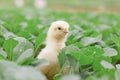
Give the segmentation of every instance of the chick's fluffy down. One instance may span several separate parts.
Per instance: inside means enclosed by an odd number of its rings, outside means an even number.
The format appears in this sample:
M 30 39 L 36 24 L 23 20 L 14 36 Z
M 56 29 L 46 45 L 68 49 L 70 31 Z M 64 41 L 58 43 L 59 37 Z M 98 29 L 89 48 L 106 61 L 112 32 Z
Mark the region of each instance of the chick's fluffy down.
M 40 60 L 41 59 L 43 58 L 48 60 L 49 61 L 49 65 L 39 67 L 39 68 L 48 78 L 52 78 L 52 76 L 54 76 L 57 72 L 58 74 L 58 72 L 60 68 L 60 66 L 59 66 L 57 57 L 56 52 L 50 50 L 49 52 L 49 49 L 45 48 L 45 50 L 44 48 L 40 54 L 42 55 L 38 56 Z
M 57 21 L 52 23 L 50 28 L 49 29 L 46 40 L 46 46 L 39 54 L 37 58 L 40 59 L 47 59 L 49 61 L 49 65 L 45 65 L 45 66 L 38 67 L 38 69 L 44 73 L 48 78 L 50 80 L 52 80 L 53 76 L 59 72 L 60 68 L 58 61 L 58 58 L 57 57 L 61 49 L 65 47 L 65 43 L 67 36 L 67 34 L 69 30 L 69 24 L 67 22 L 63 21 Z

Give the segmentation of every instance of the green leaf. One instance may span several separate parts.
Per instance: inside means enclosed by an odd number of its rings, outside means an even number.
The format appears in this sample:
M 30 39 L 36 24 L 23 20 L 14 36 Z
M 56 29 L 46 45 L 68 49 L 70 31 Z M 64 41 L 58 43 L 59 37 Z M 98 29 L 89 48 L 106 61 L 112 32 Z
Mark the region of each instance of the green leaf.
M 61 75 L 63 74 L 59 73 L 55 75 L 53 79 L 54 80 L 61 80 L 59 79 L 63 76 Z
M 81 66 L 84 65 L 88 65 L 92 63 L 93 61 L 93 57 L 91 57 L 84 55 L 80 55 L 79 60 L 79 62 Z
M 88 56 L 92 56 L 95 57 L 103 55 L 104 51 L 102 48 L 92 46 L 88 46 L 90 47 L 82 48 L 80 52 Z
M 104 52 L 106 52 L 102 55 L 107 56 L 109 56 L 110 57 L 118 55 L 117 49 L 116 51 L 114 48 L 106 47 L 105 49 L 104 47 Z
M 36 67 L 42 66 L 49 65 L 49 61 L 45 59 L 36 59 L 33 63 L 32 61 L 32 65 Z
M 103 60 L 100 62 L 103 67 L 109 69 L 115 69 L 115 67 L 110 63 L 104 60 Z
M 91 64 L 93 61 L 93 56 L 88 56 L 83 54 L 79 51 L 80 52 L 75 52 L 71 54 L 72 57 L 78 61 L 79 61 L 80 66 Z
M 77 43 L 73 43 L 72 45 L 78 47 L 79 48 L 83 48 L 84 46 L 79 42 L 75 42 Z
M 59 62 L 61 67 L 64 67 L 62 66 L 66 63 L 67 59 L 67 55 L 69 54 L 72 54 L 74 52 L 79 51 L 79 48 L 74 46 L 68 46 L 64 48 L 63 48 L 59 54 L 58 57 Z
M 92 76 L 91 76 L 86 79 L 84 80 L 94 80 L 96 79 Z
M 9 31 L 0 24 L 0 36 L 7 32 Z
M 92 65 L 95 72 L 96 71 L 101 71 L 99 70 L 103 69 L 105 68 L 101 65 L 101 61 L 104 60 L 110 62 L 111 62 L 111 58 L 109 57 L 100 56 L 95 58 L 94 57 L 94 61 Z
M 104 46 L 105 44 L 102 40 L 102 35 L 98 35 L 97 37 L 86 37 L 82 38 L 80 42 L 85 46 L 87 46 L 95 43 L 99 43 Z
M 120 48 L 120 37 L 119 37 L 115 35 L 111 35 L 111 38 L 112 40 L 116 45 L 117 46 Z
M 80 80 L 81 79 L 79 75 L 71 74 L 67 75 L 66 75 L 60 78 L 60 80 Z
M 6 58 L 2 55 L 0 55 L 0 60 L 4 59 L 3 60 Z
M 35 52 L 34 56 L 36 56 L 36 53 L 41 45 L 42 45 L 45 40 L 46 36 L 46 34 L 44 34 L 40 33 L 38 37 L 36 38 L 35 43 Z
M 25 31 L 20 31 L 22 32 L 17 33 L 18 36 L 23 37 L 27 39 L 29 39 L 31 37 L 30 33 Z
M 59 63 L 61 68 L 62 68 L 67 59 L 65 52 L 65 48 L 63 48 L 59 54 L 58 57 Z
M 0 34 L 1 32 L 0 36 L 2 36 L 6 39 L 9 39 L 11 37 L 16 37 L 16 35 L 14 33 L 10 32 L 4 27 L 0 25 Z
M 32 65 L 33 62 L 37 60 L 34 58 L 27 58 L 18 63 L 21 65 Z
M 21 67 L 12 62 L 1 60 L 0 61 L 0 79 L 3 80 L 47 80 L 45 76 L 40 72 L 31 67 L 25 67 L 23 66 Z
M 105 76 L 105 75 L 110 77 L 111 80 L 114 80 L 115 74 L 115 69 L 101 69 L 96 75 L 99 77 Z
M 0 36 L 0 48 L 2 46 L 4 42 L 4 38 Z
M 0 55 L 1 55 L 5 58 L 7 58 L 7 54 L 1 47 L 0 50 Z
M 30 58 L 32 58 L 33 53 L 33 49 L 29 49 L 25 51 L 17 58 L 16 62 L 19 63 L 23 62 L 22 63 L 27 59 Z
M 26 32 L 30 32 L 32 34 L 37 36 L 39 33 L 38 31 L 40 30 L 36 27 L 35 28 L 36 24 L 34 24 L 28 23 L 28 26 L 30 27 L 26 27 L 25 30 Z
M 115 72 L 115 80 L 120 80 L 120 69 L 117 69 Z
M 67 42 L 65 43 L 69 45 L 72 44 L 77 41 L 75 38 L 75 36 L 73 34 L 69 36 Z
M 75 59 L 78 60 L 81 67 L 82 66 L 92 64 L 92 62 L 95 60 L 93 59 L 99 56 L 103 56 L 102 55 L 104 52 L 102 48 L 92 47 L 86 47 L 88 48 L 83 48 L 78 52 L 74 52 L 70 55 Z
M 7 40 L 6 40 L 3 45 L 3 47 L 7 53 L 9 61 L 10 60 L 14 59 L 13 58 L 13 50 L 16 46 L 18 43 L 17 41 L 11 38 Z
M 29 49 L 35 50 L 34 49 L 34 47 L 32 43 L 26 39 L 22 37 L 18 37 L 14 38 L 16 40 L 20 43 L 14 48 L 13 53 L 14 57 L 14 61 L 16 61 L 17 58 L 25 51 Z

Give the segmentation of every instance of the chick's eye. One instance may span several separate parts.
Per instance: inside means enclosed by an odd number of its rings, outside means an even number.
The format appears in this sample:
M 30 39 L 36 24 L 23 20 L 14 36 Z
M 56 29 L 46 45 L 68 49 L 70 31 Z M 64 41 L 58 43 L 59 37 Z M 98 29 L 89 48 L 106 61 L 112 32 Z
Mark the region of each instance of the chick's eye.
M 58 30 L 61 30 L 63 28 L 58 27 Z

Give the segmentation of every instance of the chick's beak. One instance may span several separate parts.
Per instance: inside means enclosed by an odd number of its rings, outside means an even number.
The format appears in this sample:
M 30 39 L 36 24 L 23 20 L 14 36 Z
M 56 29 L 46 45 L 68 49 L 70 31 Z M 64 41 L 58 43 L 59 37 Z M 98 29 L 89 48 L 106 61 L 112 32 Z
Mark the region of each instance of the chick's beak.
M 64 33 L 68 34 L 66 33 L 69 33 L 69 30 L 65 29 L 64 32 Z

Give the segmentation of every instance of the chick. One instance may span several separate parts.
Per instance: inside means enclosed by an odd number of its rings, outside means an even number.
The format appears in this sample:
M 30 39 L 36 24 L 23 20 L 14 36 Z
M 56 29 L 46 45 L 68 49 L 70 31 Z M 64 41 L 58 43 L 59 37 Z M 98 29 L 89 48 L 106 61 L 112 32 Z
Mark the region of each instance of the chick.
M 65 47 L 65 43 L 67 39 L 67 37 L 69 30 L 69 24 L 67 22 L 63 21 L 56 21 L 52 23 L 48 31 L 46 41 L 46 47 L 43 49 L 42 50 L 37 57 L 39 59 L 43 59 L 43 58 L 48 60 L 50 64 L 46 66 L 42 66 L 38 68 L 48 77 L 48 80 L 52 80 L 53 76 L 57 73 L 59 72 L 60 68 L 58 61 L 58 58 L 57 57 L 61 49 Z

